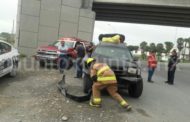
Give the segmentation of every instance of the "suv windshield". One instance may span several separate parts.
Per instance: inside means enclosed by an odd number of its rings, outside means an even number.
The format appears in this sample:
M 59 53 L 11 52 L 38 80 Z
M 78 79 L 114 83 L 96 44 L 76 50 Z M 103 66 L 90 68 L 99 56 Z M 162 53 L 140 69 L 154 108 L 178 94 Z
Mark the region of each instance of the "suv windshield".
M 50 46 L 54 46 L 60 48 L 60 46 L 63 50 L 63 48 L 66 50 L 69 48 L 73 48 L 74 46 L 74 42 L 72 41 L 64 41 L 64 47 L 62 47 L 61 46 L 61 41 L 56 41 L 49 45 Z
M 98 55 L 114 59 L 122 59 L 130 61 L 132 61 L 132 56 L 130 52 L 127 48 L 117 47 L 111 46 L 107 47 L 109 46 L 100 46 L 98 47 L 97 47 L 94 53 L 96 54 L 94 55 Z

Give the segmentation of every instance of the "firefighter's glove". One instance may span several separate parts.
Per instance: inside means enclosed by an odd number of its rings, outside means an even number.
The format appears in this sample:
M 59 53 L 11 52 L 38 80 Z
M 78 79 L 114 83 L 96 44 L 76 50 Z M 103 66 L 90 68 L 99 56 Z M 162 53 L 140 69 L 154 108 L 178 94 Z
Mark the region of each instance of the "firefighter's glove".
M 97 75 L 95 75 L 91 77 L 92 81 L 96 82 L 97 80 Z

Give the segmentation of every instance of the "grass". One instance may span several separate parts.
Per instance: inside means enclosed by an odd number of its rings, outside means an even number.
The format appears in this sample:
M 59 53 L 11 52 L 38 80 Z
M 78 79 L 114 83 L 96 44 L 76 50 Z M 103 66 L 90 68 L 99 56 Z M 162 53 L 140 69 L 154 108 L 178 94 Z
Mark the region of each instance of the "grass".
M 20 53 L 19 58 L 21 58 L 21 59 L 26 57 L 26 55 L 25 54 L 21 54 Z
M 190 63 L 190 61 L 188 60 L 184 60 L 184 61 L 179 62 L 181 63 Z

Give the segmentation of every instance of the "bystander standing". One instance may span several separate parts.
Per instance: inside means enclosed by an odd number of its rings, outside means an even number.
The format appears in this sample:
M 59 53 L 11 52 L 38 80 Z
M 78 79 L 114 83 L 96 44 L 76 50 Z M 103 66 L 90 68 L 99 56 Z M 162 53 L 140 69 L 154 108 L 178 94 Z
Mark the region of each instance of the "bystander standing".
M 157 62 L 156 58 L 155 53 L 154 51 L 151 51 L 148 57 L 148 82 L 154 83 L 153 82 L 155 81 L 152 81 L 152 77 L 154 73 L 157 66 Z
M 75 78 L 82 78 L 82 59 L 84 58 L 85 54 L 85 49 L 83 45 L 82 44 L 78 44 L 76 48 L 77 55 L 76 64 L 76 74 Z
M 174 79 L 176 67 L 177 63 L 179 62 L 178 59 L 177 53 L 175 49 L 173 50 L 168 63 L 168 80 L 165 82 L 171 85 L 175 84 L 174 83 Z

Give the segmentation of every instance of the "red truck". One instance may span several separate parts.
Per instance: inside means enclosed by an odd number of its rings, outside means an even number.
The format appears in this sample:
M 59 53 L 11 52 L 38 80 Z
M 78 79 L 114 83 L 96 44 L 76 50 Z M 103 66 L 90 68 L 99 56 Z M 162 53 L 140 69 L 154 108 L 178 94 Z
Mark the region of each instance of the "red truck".
M 45 64 L 50 64 L 50 63 L 54 65 L 58 66 L 59 57 L 64 54 L 65 55 L 70 59 L 67 60 L 72 59 L 76 59 L 77 55 L 76 56 L 76 52 L 75 50 L 78 44 L 85 46 L 83 47 L 85 48 L 90 45 L 90 42 L 88 41 L 82 40 L 78 38 L 72 37 L 63 37 L 65 38 L 60 38 L 60 39 L 54 42 L 53 43 L 46 46 L 42 46 L 38 48 L 37 55 L 36 53 L 35 58 L 38 62 L 39 60 L 40 66 L 45 66 Z M 64 50 L 60 50 L 59 47 L 61 46 L 61 42 L 64 41 L 65 45 Z

